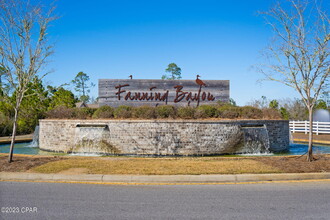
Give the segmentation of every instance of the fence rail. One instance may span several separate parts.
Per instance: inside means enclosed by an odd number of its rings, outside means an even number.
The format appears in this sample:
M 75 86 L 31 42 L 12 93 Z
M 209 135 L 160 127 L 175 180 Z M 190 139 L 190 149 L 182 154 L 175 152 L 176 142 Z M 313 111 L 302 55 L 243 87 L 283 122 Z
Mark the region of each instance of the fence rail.
M 308 132 L 309 134 L 309 121 L 290 121 L 289 123 L 291 132 L 294 133 L 298 133 L 298 132 L 307 134 Z M 330 134 L 330 122 L 321 122 L 315 121 L 317 122 L 313 122 L 313 133 L 317 134 L 315 135 L 322 134 Z

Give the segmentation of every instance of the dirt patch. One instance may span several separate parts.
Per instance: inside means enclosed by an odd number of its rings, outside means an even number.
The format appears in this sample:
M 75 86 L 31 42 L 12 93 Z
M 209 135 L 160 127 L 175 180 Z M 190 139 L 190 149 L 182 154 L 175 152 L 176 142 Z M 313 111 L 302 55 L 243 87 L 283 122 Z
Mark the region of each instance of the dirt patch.
M 66 159 L 62 157 L 56 157 L 58 156 L 52 157 L 31 156 L 15 156 L 13 157 L 13 161 L 12 163 L 8 163 L 8 156 L 6 155 L 1 155 L 0 158 L 0 172 L 24 172 L 29 170 L 34 167 L 42 165 L 50 162 L 62 160 Z
M 271 166 L 275 168 L 279 168 L 282 171 L 286 173 L 298 173 L 319 172 L 330 172 L 330 155 L 314 155 L 315 160 L 311 162 L 306 161 L 306 156 L 274 157 L 262 157 L 255 159 L 258 161 Z
M 314 141 L 330 141 L 330 135 L 328 134 L 320 134 L 318 135 L 314 134 L 313 137 Z M 293 133 L 292 135 L 294 139 L 299 139 L 308 140 L 309 136 L 309 134 L 299 133 Z

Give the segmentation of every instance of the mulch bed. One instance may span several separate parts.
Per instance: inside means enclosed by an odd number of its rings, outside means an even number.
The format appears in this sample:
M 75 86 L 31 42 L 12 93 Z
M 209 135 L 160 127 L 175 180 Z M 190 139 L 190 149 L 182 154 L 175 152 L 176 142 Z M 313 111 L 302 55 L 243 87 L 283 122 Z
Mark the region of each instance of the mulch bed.
M 299 173 L 320 172 L 330 172 L 330 155 L 314 155 L 314 161 L 310 162 L 306 161 L 306 156 L 288 156 L 282 157 L 278 156 L 270 157 L 262 157 L 255 159 L 265 164 L 278 168 L 285 173 Z

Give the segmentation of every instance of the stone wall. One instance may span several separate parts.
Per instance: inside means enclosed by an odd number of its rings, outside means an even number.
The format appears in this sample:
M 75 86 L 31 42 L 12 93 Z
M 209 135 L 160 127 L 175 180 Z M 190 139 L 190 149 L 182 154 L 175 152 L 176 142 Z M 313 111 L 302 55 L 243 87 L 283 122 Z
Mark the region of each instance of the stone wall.
M 270 150 L 275 152 L 288 150 L 289 144 L 289 126 L 288 121 L 280 120 L 207 120 L 52 120 L 46 119 L 40 121 L 40 128 L 39 145 L 40 149 L 45 150 L 59 152 L 86 152 L 116 154 L 128 154 L 137 155 L 141 154 L 162 155 L 205 155 L 235 153 L 242 153 L 244 142 L 243 128 L 254 127 L 266 127 L 269 137 Z

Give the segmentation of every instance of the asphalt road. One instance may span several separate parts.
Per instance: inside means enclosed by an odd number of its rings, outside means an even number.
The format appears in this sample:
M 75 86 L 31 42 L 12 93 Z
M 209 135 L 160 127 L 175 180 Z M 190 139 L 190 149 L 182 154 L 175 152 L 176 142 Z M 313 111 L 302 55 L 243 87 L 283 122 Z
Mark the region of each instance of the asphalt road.
M 303 183 L 276 183 L 254 184 L 220 185 L 141 185 L 101 185 L 83 184 L 49 183 L 7 182 L 0 182 L 0 204 L 1 210 L 0 219 L 300 219 L 330 219 L 330 181 Z

